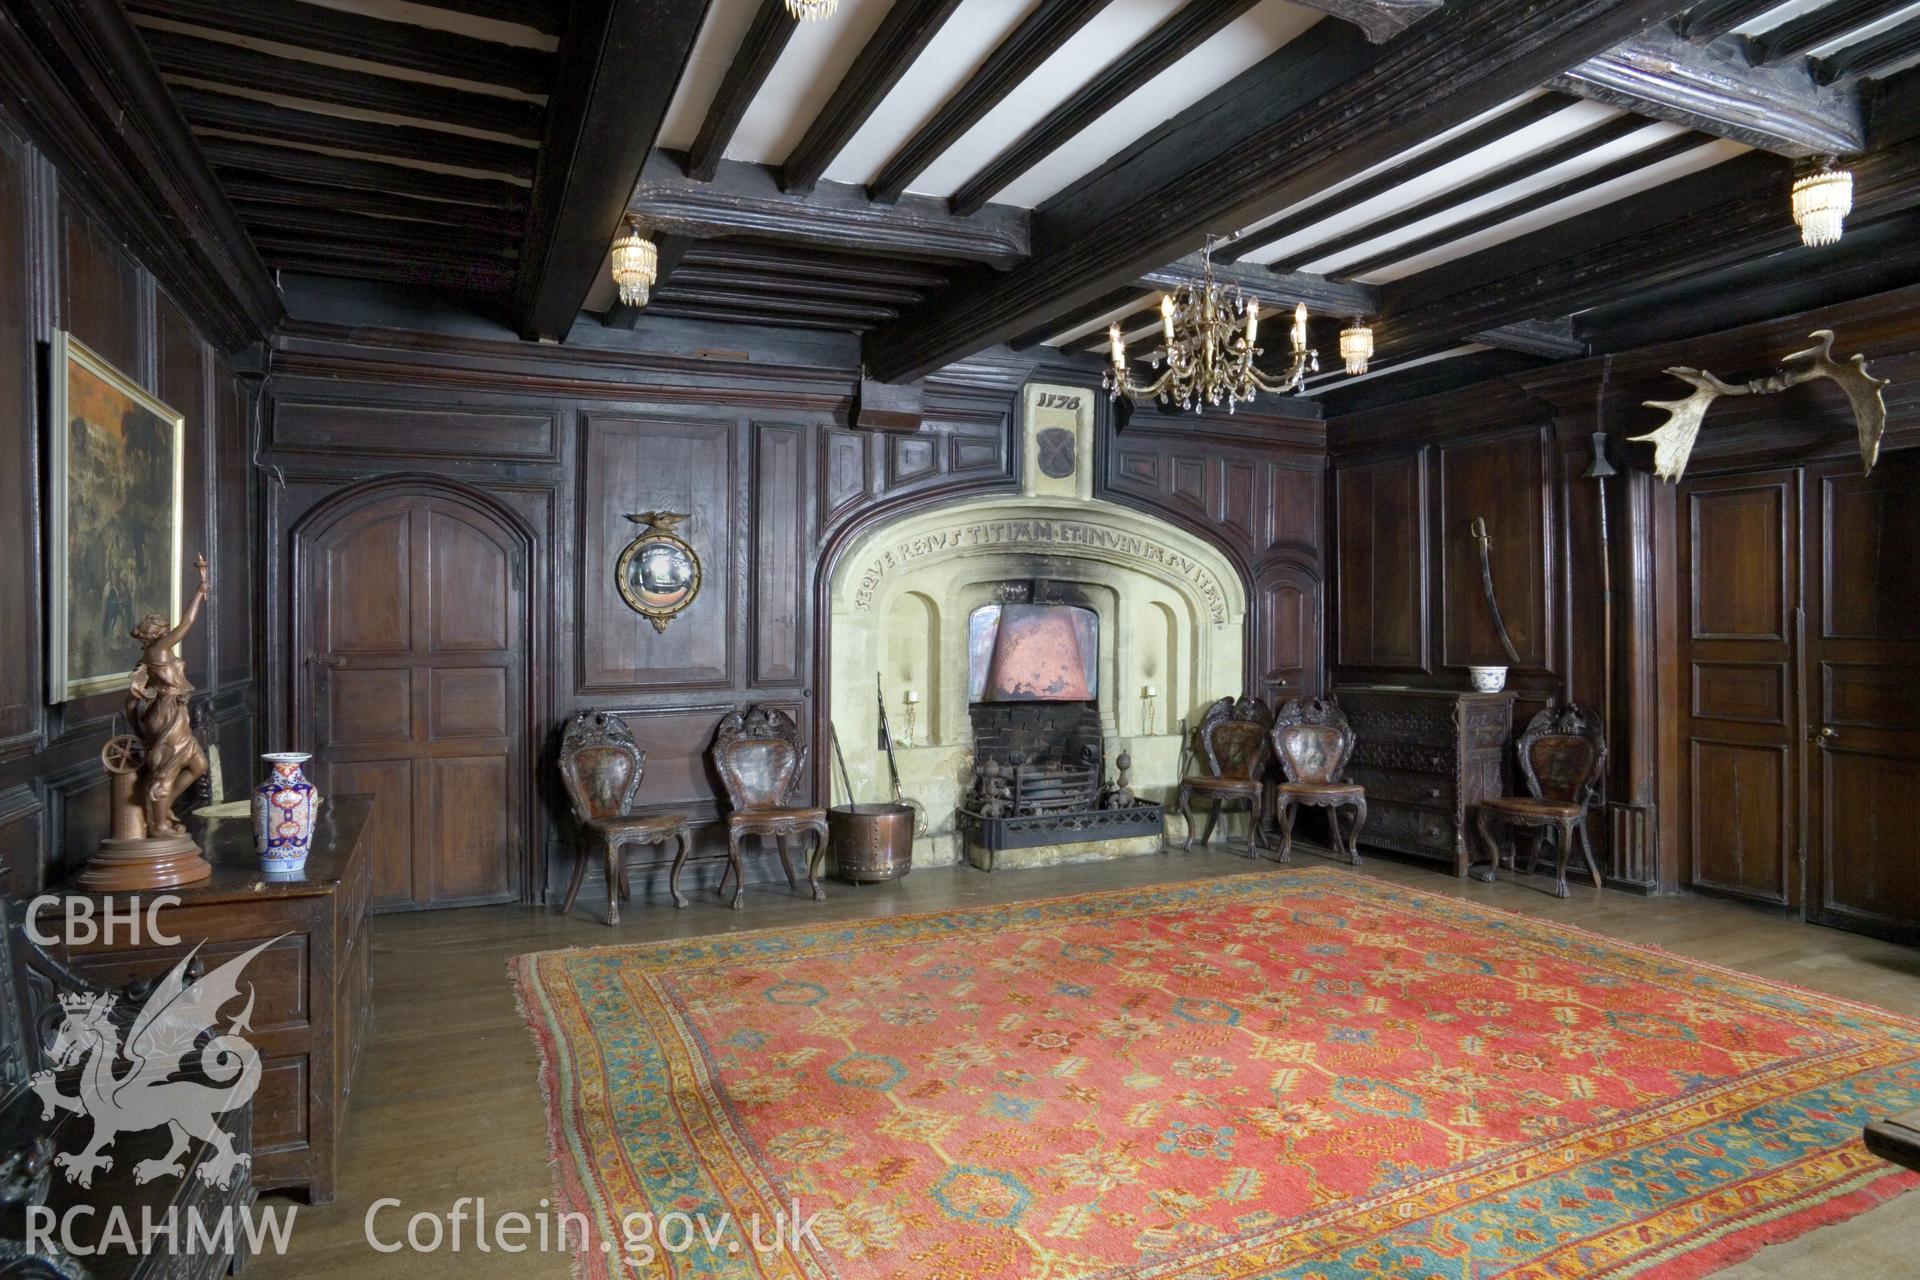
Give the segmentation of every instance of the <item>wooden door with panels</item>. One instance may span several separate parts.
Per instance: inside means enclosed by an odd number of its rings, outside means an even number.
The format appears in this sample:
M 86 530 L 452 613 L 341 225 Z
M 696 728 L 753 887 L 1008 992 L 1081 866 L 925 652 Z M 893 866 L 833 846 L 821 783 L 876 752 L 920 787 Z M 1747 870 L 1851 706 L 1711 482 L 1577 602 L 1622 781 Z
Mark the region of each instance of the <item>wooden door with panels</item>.
M 494 903 L 518 898 L 526 833 L 528 650 L 524 554 L 515 532 L 481 505 L 437 488 L 409 491 L 382 486 L 295 542 L 299 584 L 294 633 L 304 672 L 296 695 L 295 722 L 315 756 L 315 780 L 323 795 L 363 792 L 376 798 L 371 829 L 374 905 L 390 909 Z
M 1799 784 L 1802 750 L 1798 726 L 1797 618 L 1800 595 L 1800 480 L 1798 471 L 1788 470 L 1690 480 L 1680 496 L 1679 582 L 1685 650 L 1681 684 L 1683 703 L 1682 797 L 1693 887 L 1795 909 L 1801 904 Z
M 1806 581 L 1807 907 L 1809 918 L 1831 925 L 1913 941 L 1920 940 L 1920 450 L 1884 453 L 1871 476 L 1862 477 L 1854 459 L 1808 468 Z

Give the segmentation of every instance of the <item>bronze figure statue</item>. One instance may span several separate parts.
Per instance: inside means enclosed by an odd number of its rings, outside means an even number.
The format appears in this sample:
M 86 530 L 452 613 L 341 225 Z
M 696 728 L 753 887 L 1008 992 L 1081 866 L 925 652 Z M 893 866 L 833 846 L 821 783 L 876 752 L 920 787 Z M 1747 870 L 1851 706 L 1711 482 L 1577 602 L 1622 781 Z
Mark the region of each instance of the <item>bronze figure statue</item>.
M 197 622 L 209 588 L 205 556 L 195 558 L 201 582 L 181 621 L 170 625 L 162 615 L 149 614 L 130 633 L 142 646 L 142 658 L 131 674 L 123 711 L 134 732 L 112 738 L 102 750 L 102 763 L 111 776 L 111 833 L 77 881 L 85 889 L 114 891 L 161 888 L 206 878 L 212 871 L 173 811 L 175 802 L 209 771 L 207 755 L 192 727 L 188 702 L 194 690 L 176 648 Z

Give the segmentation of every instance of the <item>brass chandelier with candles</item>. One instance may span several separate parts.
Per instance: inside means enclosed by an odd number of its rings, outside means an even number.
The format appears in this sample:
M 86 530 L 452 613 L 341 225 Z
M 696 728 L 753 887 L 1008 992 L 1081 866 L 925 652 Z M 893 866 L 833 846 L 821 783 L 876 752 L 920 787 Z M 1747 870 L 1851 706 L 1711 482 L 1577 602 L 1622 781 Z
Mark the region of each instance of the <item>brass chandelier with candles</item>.
M 1318 354 L 1307 346 L 1306 304 L 1296 305 L 1291 332 L 1291 356 L 1283 372 L 1268 372 L 1257 363 L 1264 350 L 1258 343 L 1260 315 L 1259 298 L 1244 294 L 1236 282 L 1218 283 L 1211 264 L 1212 236 L 1203 251 L 1203 275 L 1163 296 L 1161 306 L 1161 346 L 1148 356 L 1149 367 L 1161 372 L 1146 380 L 1137 379 L 1129 368 L 1125 339 L 1117 322 L 1109 327 L 1111 365 L 1102 382 L 1113 398 L 1124 396 L 1137 402 L 1151 400 L 1197 412 L 1226 403 L 1230 414 L 1239 401 L 1251 401 L 1257 393 L 1287 394 L 1301 389 L 1309 372 L 1318 372 Z

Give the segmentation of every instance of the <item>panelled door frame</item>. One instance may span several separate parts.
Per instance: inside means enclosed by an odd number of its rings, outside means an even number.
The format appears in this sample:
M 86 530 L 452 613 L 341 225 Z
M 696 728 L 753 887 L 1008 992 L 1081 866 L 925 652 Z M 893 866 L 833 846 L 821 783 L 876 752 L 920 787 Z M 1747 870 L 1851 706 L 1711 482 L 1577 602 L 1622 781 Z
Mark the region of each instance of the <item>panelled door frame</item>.
M 536 824 L 539 783 L 534 767 L 542 752 L 542 728 L 547 719 L 545 682 L 538 677 L 542 654 L 538 640 L 546 625 L 546 594 L 536 550 L 537 538 L 521 515 L 482 489 L 429 473 L 400 472 L 346 485 L 304 512 L 288 529 L 289 562 L 286 589 L 295 596 L 286 603 L 290 643 L 284 660 L 289 698 L 292 749 L 311 752 L 316 749 L 314 681 L 306 659 L 316 638 L 309 633 L 305 604 L 299 597 L 309 580 L 309 548 L 337 522 L 383 499 L 413 496 L 463 504 L 494 523 L 513 540 L 515 588 L 520 594 L 519 626 L 523 668 L 520 684 L 523 709 L 519 757 L 508 766 L 518 771 L 519 784 L 511 814 L 516 860 L 511 868 L 520 902 L 532 903 L 540 897 L 545 879 Z
M 1680 536 L 1677 548 L 1682 654 L 1679 694 L 1681 794 L 1688 851 L 1687 879 L 1693 889 L 1796 910 L 1803 900 L 1804 830 L 1801 687 L 1802 474 L 1794 468 L 1688 479 L 1680 495 Z M 1718 628 L 1707 610 L 1738 607 L 1723 591 L 1704 598 L 1698 578 L 1704 547 L 1701 513 L 1704 504 L 1771 500 L 1776 506 L 1772 533 L 1778 568 L 1769 617 L 1763 629 Z M 1729 876 L 1710 862 L 1705 835 L 1735 833 L 1730 848 L 1739 872 L 1747 866 L 1746 833 L 1739 832 L 1724 807 L 1698 792 L 1708 754 L 1734 770 L 1735 796 L 1721 798 L 1772 806 L 1776 836 L 1773 849 L 1750 851 L 1773 862 L 1763 876 Z M 1770 758 L 1776 761 L 1773 788 L 1740 795 L 1741 764 Z M 1729 848 L 1715 848 L 1712 860 L 1723 860 Z

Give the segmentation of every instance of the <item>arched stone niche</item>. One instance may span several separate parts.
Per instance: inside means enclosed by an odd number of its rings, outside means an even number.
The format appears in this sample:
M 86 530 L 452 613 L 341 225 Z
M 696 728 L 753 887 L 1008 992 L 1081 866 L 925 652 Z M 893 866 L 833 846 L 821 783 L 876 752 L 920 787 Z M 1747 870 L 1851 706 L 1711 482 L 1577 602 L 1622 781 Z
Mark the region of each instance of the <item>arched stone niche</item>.
M 1183 723 L 1195 723 L 1211 700 L 1244 691 L 1246 591 L 1232 564 L 1219 550 L 1180 528 L 1142 512 L 1089 498 L 1038 495 L 968 501 L 921 511 L 867 532 L 839 560 L 831 583 L 831 713 L 858 801 L 881 800 L 888 791 L 886 761 L 878 740 L 877 671 L 894 732 L 903 792 L 926 806 L 931 834 L 916 845 L 916 864 L 941 866 L 961 857 L 953 813 L 970 779 L 973 760 L 967 684 L 966 621 L 975 608 L 997 601 L 1002 583 L 1038 579 L 1069 586 L 1099 616 L 1100 650 L 1097 695 L 1109 764 L 1124 745 L 1133 754 L 1135 789 L 1147 798 L 1168 802 L 1179 781 Z M 912 741 L 907 741 L 907 690 L 917 692 Z M 1158 690 L 1150 728 L 1143 690 L 1150 684 Z M 845 801 L 835 770 L 835 804 Z

